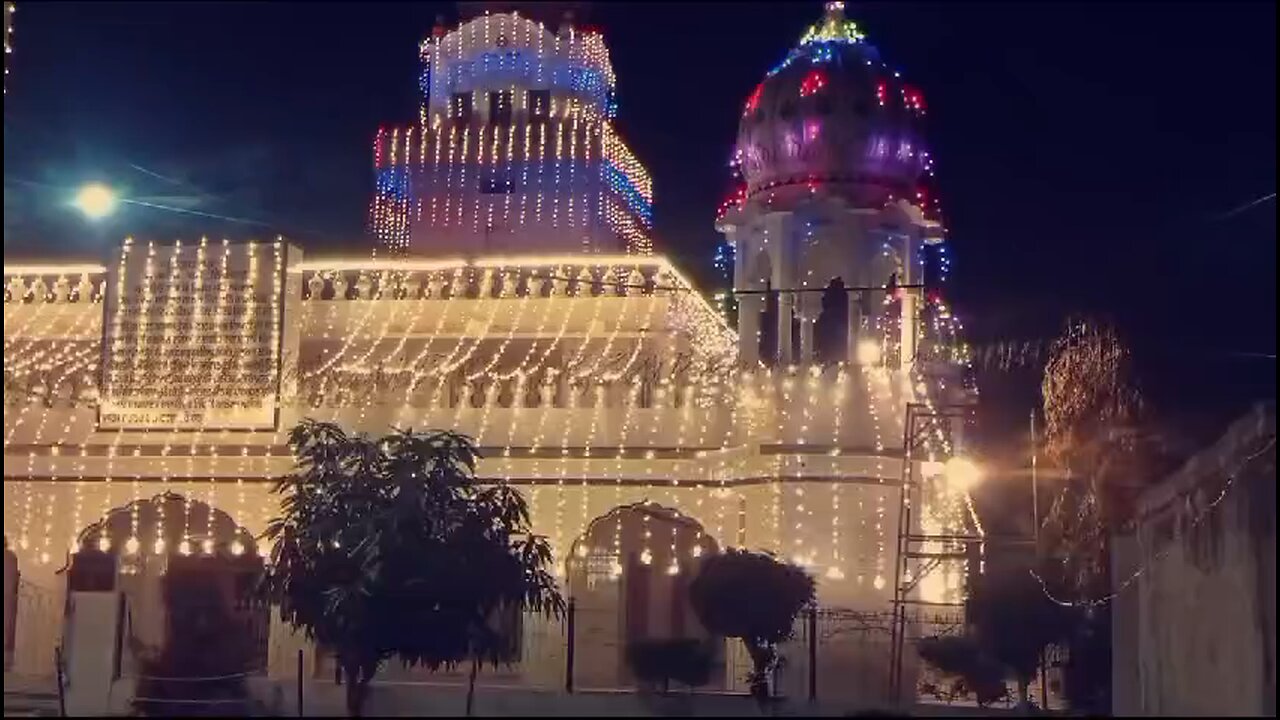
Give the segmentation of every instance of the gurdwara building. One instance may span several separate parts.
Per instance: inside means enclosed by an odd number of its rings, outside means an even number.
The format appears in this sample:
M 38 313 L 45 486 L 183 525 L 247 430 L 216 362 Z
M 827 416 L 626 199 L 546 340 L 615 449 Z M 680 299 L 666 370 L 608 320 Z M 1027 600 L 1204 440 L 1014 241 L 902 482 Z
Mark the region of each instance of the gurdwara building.
M 964 486 L 942 470 L 964 445 L 965 414 L 953 410 L 972 399 L 956 320 L 936 289 L 946 267 L 945 232 L 930 188 L 932 161 L 921 132 L 924 98 L 881 60 L 837 2 L 744 100 L 733 160 L 733 192 L 713 220 L 732 252 L 736 326 L 651 242 L 654 184 L 616 127 L 615 75 L 602 33 L 567 21 L 554 28 L 515 12 L 487 13 L 436 31 L 421 44 L 421 116 L 378 131 L 372 147 L 377 189 L 369 210 L 378 252 L 314 257 L 283 240 L 127 239 L 99 264 L 4 264 L 4 484 L 6 671 L 47 674 L 60 644 L 84 693 L 107 666 L 112 684 L 138 673 L 138 648 L 159 646 L 182 609 L 163 607 L 158 578 L 177 569 L 218 573 L 229 593 L 247 583 L 269 553 L 260 535 L 278 507 L 272 481 L 293 469 L 287 431 L 305 417 L 376 435 L 392 428 L 450 428 L 469 434 L 481 448 L 480 480 L 517 486 L 529 502 L 535 531 L 551 539 L 558 573 L 578 612 L 577 687 L 627 687 L 625 648 L 635 640 L 703 635 L 684 592 L 705 559 L 726 546 L 765 550 L 803 566 L 816 578 L 823 617 L 862 624 L 961 602 L 974 543 L 955 541 L 981 532 Z M 268 676 L 292 678 L 299 648 L 310 672 L 324 678 L 326 654 L 258 610 L 241 609 Z M 527 618 L 507 677 L 516 683 L 560 685 L 562 637 Z M 873 678 L 890 664 L 889 624 L 850 635 L 846 648 L 824 647 L 822 659 Z M 727 643 L 714 684 L 742 688 L 742 650 Z

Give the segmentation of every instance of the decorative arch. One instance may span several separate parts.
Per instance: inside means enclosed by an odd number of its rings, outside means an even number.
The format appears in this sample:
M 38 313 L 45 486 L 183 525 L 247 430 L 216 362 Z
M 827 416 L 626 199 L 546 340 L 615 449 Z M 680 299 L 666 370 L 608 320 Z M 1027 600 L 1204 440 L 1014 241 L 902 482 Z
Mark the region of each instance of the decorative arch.
M 591 521 L 581 535 L 572 544 L 566 561 L 566 576 L 572 578 L 574 570 L 593 558 L 612 557 L 615 565 L 623 565 L 624 555 L 633 549 L 637 554 L 636 559 L 643 565 L 649 566 L 657 563 L 659 567 L 681 566 L 686 561 L 694 568 L 701 564 L 701 559 L 720 552 L 718 541 L 707 533 L 703 525 L 696 519 L 679 511 L 648 500 L 618 506 Z M 652 543 L 640 543 L 638 549 L 629 544 L 628 540 L 645 540 L 643 533 L 647 527 Z M 662 526 L 666 531 L 665 538 L 657 538 L 656 526 Z M 672 554 L 670 538 L 674 534 L 676 551 Z M 630 533 L 637 529 L 641 535 L 638 539 Z M 649 551 L 646 561 L 645 550 Z
M 640 642 L 685 638 L 710 639 L 688 603 L 688 587 L 706 559 L 720 552 L 719 543 L 707 533 L 701 523 L 675 509 L 646 501 L 616 507 L 591 521 L 582 535 L 573 542 L 565 562 L 567 591 L 577 606 L 578 647 L 590 647 L 582 664 L 584 685 L 615 686 L 633 681 L 626 659 L 627 649 Z
M 882 225 L 890 226 L 901 231 L 905 231 L 914 226 L 923 226 L 927 221 L 921 208 L 905 199 L 900 198 L 885 205 L 880 214 L 880 220 Z
M 204 502 L 172 492 L 164 492 L 149 498 L 140 498 L 111 510 L 102 518 L 83 529 L 77 537 L 78 549 L 94 550 L 115 555 L 137 553 L 195 555 L 260 556 L 257 540 L 227 513 Z
M 265 667 L 270 623 L 269 610 L 252 595 L 265 565 L 256 539 L 225 512 L 204 502 L 166 491 L 149 498 L 139 498 L 109 511 L 105 516 L 83 529 L 77 537 L 77 549 L 61 572 L 66 574 L 70 592 L 116 590 L 124 599 L 120 631 L 127 644 L 121 659 L 124 672 L 166 675 L 169 650 L 194 641 L 193 630 L 199 625 L 207 641 L 208 623 L 216 623 L 219 648 L 236 658 L 228 672 Z

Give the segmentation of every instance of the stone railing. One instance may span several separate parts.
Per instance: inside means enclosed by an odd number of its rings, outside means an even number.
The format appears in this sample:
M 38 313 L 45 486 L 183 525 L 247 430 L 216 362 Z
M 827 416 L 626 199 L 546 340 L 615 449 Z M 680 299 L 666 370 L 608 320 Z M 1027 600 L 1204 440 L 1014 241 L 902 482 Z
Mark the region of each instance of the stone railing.
M 324 261 L 302 263 L 302 300 L 372 300 L 381 299 L 430 300 L 454 297 L 473 299 L 572 296 L 629 296 L 671 292 L 680 282 L 663 264 L 642 258 L 587 264 L 574 257 L 562 263 L 531 264 L 518 259 L 507 265 L 492 263 L 476 265 L 462 263 L 370 262 L 363 266 L 341 265 L 330 269 Z
M 56 303 L 101 302 L 104 296 L 106 275 L 105 267 L 97 265 L 63 265 L 32 266 L 4 265 L 4 303 Z

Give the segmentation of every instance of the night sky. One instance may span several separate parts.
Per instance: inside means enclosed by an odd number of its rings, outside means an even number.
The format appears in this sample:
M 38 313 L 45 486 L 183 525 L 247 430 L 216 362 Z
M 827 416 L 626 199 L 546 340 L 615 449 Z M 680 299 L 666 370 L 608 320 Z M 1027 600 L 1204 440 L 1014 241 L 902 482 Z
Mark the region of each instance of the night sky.
M 951 291 L 977 344 L 1051 337 L 1068 311 L 1106 312 L 1132 337 L 1153 391 L 1166 405 L 1232 411 L 1249 398 L 1275 396 L 1275 197 L 1238 213 L 1233 210 L 1275 191 L 1275 3 L 853 3 L 847 9 L 889 63 L 926 94 L 931 141 L 954 259 Z M 372 186 L 371 141 L 379 124 L 404 124 L 417 117 L 417 44 L 441 13 L 452 22 L 457 10 L 449 3 L 19 3 L 5 102 L 5 258 L 38 255 L 100 259 L 124 233 L 141 238 L 287 236 L 314 254 L 367 252 L 366 209 Z M 714 211 L 727 187 L 727 162 L 745 96 L 821 14 L 821 3 L 597 3 L 585 21 L 603 28 L 618 77 L 619 126 L 654 177 L 657 246 L 710 283 Z M 104 180 L 146 201 L 240 220 L 236 222 L 130 206 L 104 227 L 90 227 L 64 205 L 77 183 Z M 984 392 L 1001 394 L 1001 382 L 984 381 Z

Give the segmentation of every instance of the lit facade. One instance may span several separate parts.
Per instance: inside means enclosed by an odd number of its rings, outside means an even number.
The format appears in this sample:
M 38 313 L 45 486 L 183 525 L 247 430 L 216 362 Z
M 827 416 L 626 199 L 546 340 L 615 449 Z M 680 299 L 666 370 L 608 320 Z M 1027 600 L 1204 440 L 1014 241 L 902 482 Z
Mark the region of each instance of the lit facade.
M 379 134 L 374 222 L 390 222 L 407 254 L 373 259 L 310 258 L 281 241 L 252 244 L 127 242 L 103 265 L 5 265 L 4 536 L 25 582 L 63 594 L 66 567 L 80 547 L 102 550 L 139 578 L 179 556 L 250 557 L 268 552 L 255 541 L 277 509 L 270 482 L 292 469 L 286 431 L 305 416 L 373 434 L 395 427 L 457 429 L 482 447 L 481 480 L 518 486 L 529 501 L 535 531 L 550 538 L 566 591 L 584 612 L 579 630 L 601 640 L 580 659 L 580 687 L 624 685 L 622 650 L 631 639 L 697 633 L 696 625 L 671 606 L 704 557 L 725 546 L 768 550 L 807 567 L 817 578 L 822 606 L 887 614 L 898 579 L 905 408 L 963 402 L 963 351 L 950 331 L 945 305 L 907 301 L 920 291 L 883 289 L 889 275 L 876 250 L 905 265 L 941 228 L 909 199 L 804 191 L 798 198 L 749 194 L 719 221 L 738 247 L 738 287 L 772 291 L 826 285 L 825 272 L 883 288 L 855 300 L 841 352 L 815 335 L 821 308 L 759 295 L 742 303 L 742 326 L 736 333 L 675 266 L 630 241 L 600 204 L 631 196 L 606 183 L 580 197 L 575 184 L 532 186 L 534 193 L 477 193 L 477 167 L 546 171 L 556 163 L 519 164 L 529 134 L 584 138 L 578 171 L 590 176 L 625 150 L 609 126 L 612 72 L 598 34 L 552 33 L 515 15 L 490 15 L 425 43 L 423 124 Z M 513 124 L 453 123 L 448 112 L 456 93 L 527 87 L 528 72 L 551 84 L 555 111 L 538 123 L 513 111 Z M 913 526 L 933 531 L 971 532 L 975 522 L 967 496 L 928 472 Z M 951 562 L 919 581 L 912 598 L 954 604 L 963 596 L 964 564 Z M 483 162 L 436 163 L 441 139 L 474 133 L 484 151 Z M 277 624 L 269 632 L 270 672 L 290 676 L 299 640 Z M 955 454 L 964 432 L 958 427 L 939 431 L 916 460 L 924 470 Z M 411 213 L 387 213 L 386 177 L 406 177 Z M 848 663 L 886 664 L 887 637 L 873 648 L 850 648 Z M 479 73 L 490 47 L 531 51 L 497 66 L 496 75 Z M 488 217 L 519 218 L 504 241 L 495 240 Z M 762 352 L 762 316 L 780 327 Z M 742 680 L 726 660 L 722 685 L 740 688 Z M 117 587 L 141 604 L 146 593 L 122 579 Z M 625 186 L 649 198 L 639 170 Z M 821 215 L 824 224 L 808 236 L 809 218 Z M 556 672 L 533 662 L 519 673 Z M 550 47 L 563 62 L 539 64 Z M 777 322 L 779 305 L 799 319 Z
M 447 33 L 441 26 L 420 46 L 422 106 L 417 124 L 379 129 L 373 146 L 377 190 L 370 209 L 374 233 L 387 249 L 419 255 L 447 256 L 541 252 L 615 254 L 651 253 L 652 185 L 647 172 L 613 127 L 615 75 L 601 34 L 564 24 L 555 32 L 514 12 L 480 16 Z

